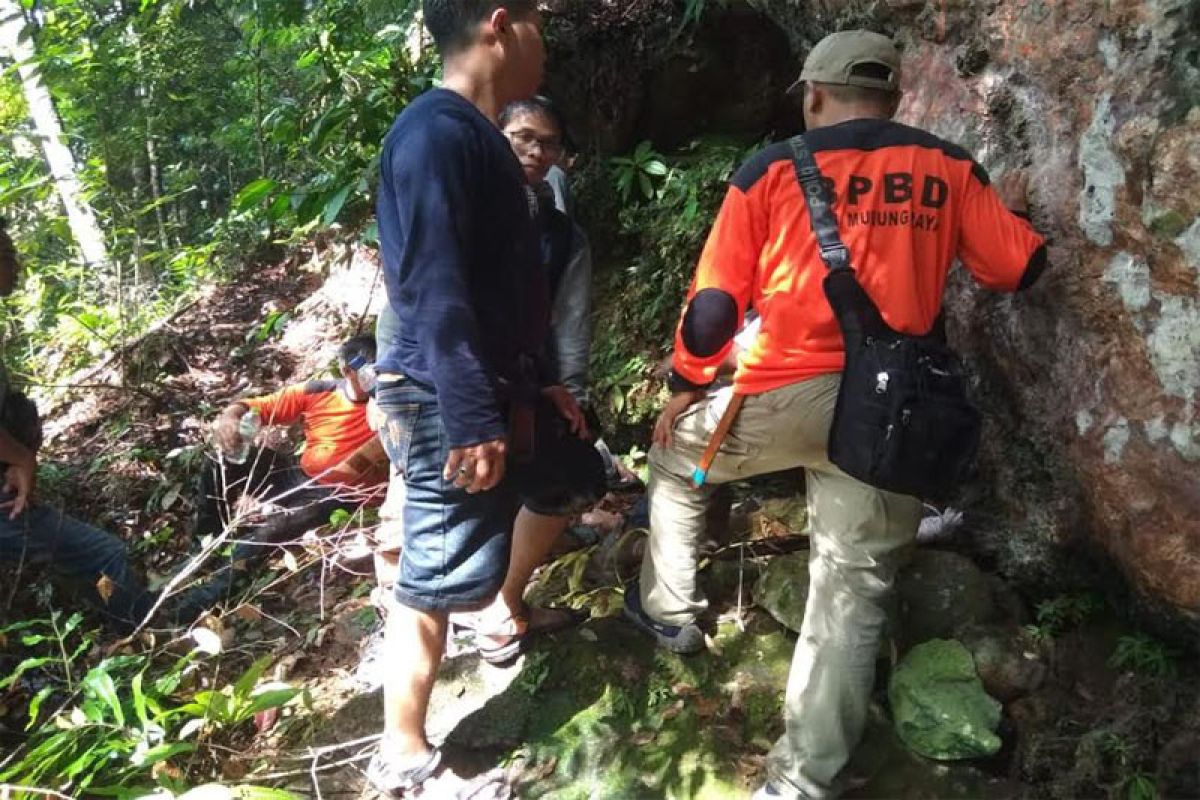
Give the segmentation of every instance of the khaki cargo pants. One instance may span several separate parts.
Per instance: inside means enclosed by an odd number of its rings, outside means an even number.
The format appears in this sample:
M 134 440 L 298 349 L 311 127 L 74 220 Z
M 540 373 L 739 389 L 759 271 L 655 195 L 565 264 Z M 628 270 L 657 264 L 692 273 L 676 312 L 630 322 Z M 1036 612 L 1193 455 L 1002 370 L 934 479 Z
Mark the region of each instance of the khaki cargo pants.
M 786 731 L 769 756 L 768 769 L 773 783 L 793 797 L 823 798 L 836 795 L 835 775 L 845 766 L 864 729 L 874 674 L 875 660 L 886 619 L 886 604 L 898 569 L 914 542 L 922 508 L 919 499 L 878 490 L 847 476 L 827 460 L 827 439 L 841 375 L 834 373 L 747 398 L 708 475 L 707 486 L 697 489 L 691 484 L 691 475 L 733 393 L 729 388 L 715 392 L 679 415 L 670 448 L 653 447 L 649 455 L 651 534 L 641 573 L 641 597 L 644 610 L 660 622 L 677 625 L 692 621 L 708 606 L 697 586 L 698 547 L 703 538 L 707 503 L 716 485 L 785 469 L 806 467 L 811 540 L 810 561 L 811 589 L 788 683 L 785 707 Z

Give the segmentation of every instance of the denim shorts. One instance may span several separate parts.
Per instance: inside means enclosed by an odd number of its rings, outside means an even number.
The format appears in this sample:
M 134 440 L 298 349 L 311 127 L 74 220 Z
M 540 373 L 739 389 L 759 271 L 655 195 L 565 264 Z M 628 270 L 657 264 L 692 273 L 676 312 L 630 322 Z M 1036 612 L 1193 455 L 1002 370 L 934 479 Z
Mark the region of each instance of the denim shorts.
M 375 398 L 387 421 L 380 434 L 394 471 L 402 473 L 407 488 L 403 516 L 404 534 L 400 568 L 394 591 L 398 603 L 424 611 L 472 611 L 490 604 L 501 587 L 508 567 L 512 525 L 519 503 L 509 479 L 488 491 L 472 495 L 442 477 L 450 447 L 435 395 L 428 389 L 406 380 L 399 382 L 380 382 Z

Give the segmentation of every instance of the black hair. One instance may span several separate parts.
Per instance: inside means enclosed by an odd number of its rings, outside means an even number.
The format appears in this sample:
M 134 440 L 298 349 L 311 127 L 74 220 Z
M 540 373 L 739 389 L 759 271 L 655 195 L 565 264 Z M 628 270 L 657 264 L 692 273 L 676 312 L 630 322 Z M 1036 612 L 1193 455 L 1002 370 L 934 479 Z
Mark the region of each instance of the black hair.
M 372 363 L 376 360 L 377 348 L 374 336 L 368 335 L 359 335 L 348 340 L 341 345 L 338 352 L 338 357 L 341 364 L 345 365 L 350 363 L 358 357 L 364 358 L 367 363 Z
M 471 44 L 475 27 L 490 16 L 497 8 L 505 8 L 515 14 L 536 11 L 536 0 L 422 0 L 424 23 L 434 41 L 435 46 L 443 58 L 461 51 Z
M 530 98 L 513 102 L 509 104 L 503 109 L 498 117 L 498 125 L 502 130 L 515 118 L 528 115 L 539 115 L 548 119 L 558 130 L 565 149 L 574 151 L 567 129 L 565 119 L 558 107 L 547 97 L 542 95 L 537 95 Z

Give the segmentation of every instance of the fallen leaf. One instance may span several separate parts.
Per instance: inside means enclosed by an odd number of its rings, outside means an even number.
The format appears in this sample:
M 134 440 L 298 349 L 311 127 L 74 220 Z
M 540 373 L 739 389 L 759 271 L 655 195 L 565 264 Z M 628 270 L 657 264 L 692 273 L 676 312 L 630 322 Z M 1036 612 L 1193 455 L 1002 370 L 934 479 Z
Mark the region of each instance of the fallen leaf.
M 291 551 L 285 551 L 283 555 L 283 563 L 290 572 L 297 572 L 299 568 L 296 558 Z
M 249 604 L 245 604 L 236 609 L 235 614 L 241 621 L 252 622 L 262 619 L 263 615 L 261 611 L 255 606 Z
M 115 589 L 115 584 L 107 575 L 101 574 L 95 585 L 96 591 L 104 603 L 108 603 Z

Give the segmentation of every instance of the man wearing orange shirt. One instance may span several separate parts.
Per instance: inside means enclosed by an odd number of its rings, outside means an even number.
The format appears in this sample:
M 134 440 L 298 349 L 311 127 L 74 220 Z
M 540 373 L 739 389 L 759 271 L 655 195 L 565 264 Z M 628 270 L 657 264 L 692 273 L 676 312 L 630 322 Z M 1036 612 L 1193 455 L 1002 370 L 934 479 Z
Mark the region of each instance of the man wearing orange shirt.
M 922 507 L 919 499 L 879 490 L 849 477 L 828 460 L 827 441 L 845 357 L 843 337 L 821 286 L 826 274 L 788 144 L 772 145 L 745 163 L 734 177 L 700 260 L 677 334 L 670 384 L 673 395 L 657 424 L 649 457 L 651 533 L 639 584 L 626 590 L 625 615 L 670 650 L 687 653 L 704 649 L 704 637 L 696 621 L 707 605 L 695 582 L 707 501 L 718 484 L 785 469 L 806 467 L 811 525 L 810 593 L 786 695 L 785 732 L 768 759 L 768 781 L 754 798 L 825 798 L 839 793 L 838 776 L 863 732 L 888 597 L 903 556 L 916 537 Z M 811 51 L 801 75 L 807 144 L 834 196 L 833 211 L 857 277 L 892 329 L 915 336 L 931 332 L 940 313 L 943 287 L 956 258 L 988 289 L 1011 292 L 1029 286 L 1045 266 L 1045 244 L 1025 218 L 1024 178 L 1012 176 L 1003 201 L 983 168 L 958 146 L 892 120 L 900 99 L 900 54 L 888 38 L 863 30 L 829 35 Z M 761 315 L 761 331 L 739 362 L 732 386 L 708 392 L 749 307 Z M 746 399 L 701 488 L 692 484 L 692 473 L 735 392 Z
M 243 417 L 253 410 L 265 425 L 303 424 L 304 448 L 298 460 L 293 455 L 268 448 L 251 448 L 241 465 L 224 458 L 205 475 L 194 533 L 197 537 L 212 536 L 234 525 L 229 537 L 236 542 L 228 567 L 221 570 L 206 584 L 189 591 L 182 599 L 177 617 L 184 622 L 221 598 L 247 569 L 268 555 L 273 547 L 290 540 L 327 521 L 332 511 L 378 502 L 387 479 L 386 458 L 367 422 L 366 411 L 376 350 L 373 336 L 358 336 L 342 344 L 338 356 L 342 380 L 315 380 L 292 385 L 270 395 L 239 400 L 226 407 L 214 425 L 214 440 L 224 455 L 238 452 L 246 443 L 239 429 Z M 256 519 L 238 511 L 246 499 L 269 506 L 266 518 Z

